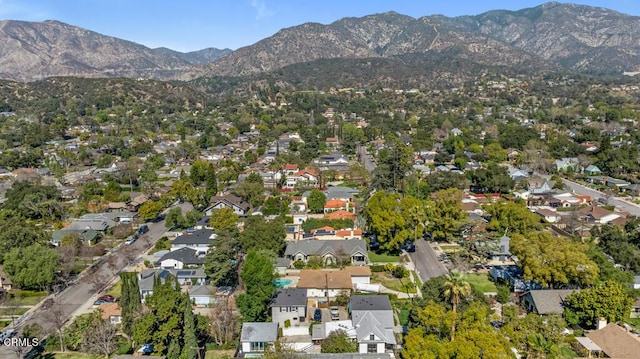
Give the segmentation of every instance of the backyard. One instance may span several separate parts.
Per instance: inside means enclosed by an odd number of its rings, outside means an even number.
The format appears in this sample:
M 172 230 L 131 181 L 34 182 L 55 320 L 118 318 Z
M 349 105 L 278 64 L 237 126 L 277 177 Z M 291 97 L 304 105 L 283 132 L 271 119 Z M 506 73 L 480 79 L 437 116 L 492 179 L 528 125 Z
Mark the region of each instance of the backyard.
M 487 274 L 469 274 L 465 275 L 466 279 L 475 289 L 484 293 L 494 293 L 498 291 L 494 283 L 489 279 Z
M 395 277 L 389 272 L 374 272 L 371 279 L 372 283 L 380 283 L 385 287 L 392 290 L 404 293 L 417 293 L 416 288 L 413 284 L 409 278 L 400 279 Z M 402 284 L 406 284 L 406 287 Z

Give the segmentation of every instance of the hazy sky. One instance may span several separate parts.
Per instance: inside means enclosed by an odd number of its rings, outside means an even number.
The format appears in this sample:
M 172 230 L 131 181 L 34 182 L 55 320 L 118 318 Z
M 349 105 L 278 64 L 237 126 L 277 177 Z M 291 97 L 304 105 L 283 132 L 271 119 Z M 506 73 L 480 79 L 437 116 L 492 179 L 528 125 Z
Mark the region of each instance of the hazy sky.
M 275 33 L 282 28 L 294 26 L 307 22 L 316 22 L 327 24 L 344 17 L 358 17 L 371 14 L 392 11 L 415 17 L 437 14 L 449 16 L 472 15 L 495 9 L 506 9 L 513 10 L 540 5 L 545 1 L 523 0 L 393 0 L 325 0 L 319 1 L 295 0 L 0 0 L 0 19 L 33 21 L 56 20 L 108 35 L 136 42 L 153 48 L 162 46 L 181 51 L 192 51 L 210 47 L 235 49 L 252 44 Z M 640 15 L 640 0 L 576 0 L 569 2 L 587 5 L 605 7 L 633 15 Z

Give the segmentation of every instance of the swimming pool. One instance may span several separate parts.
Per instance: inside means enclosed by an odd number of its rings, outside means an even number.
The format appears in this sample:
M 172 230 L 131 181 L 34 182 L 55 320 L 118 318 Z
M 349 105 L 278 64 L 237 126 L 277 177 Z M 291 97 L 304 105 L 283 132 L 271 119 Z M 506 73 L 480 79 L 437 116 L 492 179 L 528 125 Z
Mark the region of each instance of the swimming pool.
M 284 288 L 291 284 L 292 284 L 292 280 L 290 279 L 279 278 L 275 280 L 274 283 L 278 288 Z

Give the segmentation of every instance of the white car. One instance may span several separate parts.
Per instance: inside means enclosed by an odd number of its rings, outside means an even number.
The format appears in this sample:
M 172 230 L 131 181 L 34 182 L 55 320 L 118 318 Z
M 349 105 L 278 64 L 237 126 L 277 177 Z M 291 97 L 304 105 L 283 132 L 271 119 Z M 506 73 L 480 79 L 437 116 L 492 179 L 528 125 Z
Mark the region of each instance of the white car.
M 338 307 L 330 307 L 331 319 L 334 320 L 339 320 L 339 311 Z

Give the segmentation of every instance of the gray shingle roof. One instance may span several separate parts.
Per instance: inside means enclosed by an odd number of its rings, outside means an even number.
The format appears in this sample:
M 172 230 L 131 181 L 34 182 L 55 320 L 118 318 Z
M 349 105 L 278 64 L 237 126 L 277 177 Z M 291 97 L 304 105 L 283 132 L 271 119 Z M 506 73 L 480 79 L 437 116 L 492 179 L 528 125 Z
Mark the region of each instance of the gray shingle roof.
M 277 340 L 278 330 L 278 324 L 276 323 L 247 322 L 244 322 L 242 326 L 240 342 L 274 342 Z
M 392 309 L 388 295 L 351 295 L 350 306 L 351 310 L 390 310 Z
M 328 253 L 335 255 L 340 252 L 351 255 L 358 251 L 366 255 L 367 251 L 366 243 L 362 240 L 351 239 L 353 240 L 303 240 L 289 243 L 285 251 L 285 256 L 294 256 L 295 254 L 300 252 L 306 255 L 314 255 L 321 256 Z
M 194 244 L 211 244 L 215 239 L 215 235 L 213 230 L 209 229 L 201 229 L 188 234 L 183 235 L 176 237 L 172 244 L 174 245 L 179 244 L 189 245 Z M 214 239 L 211 239 L 212 235 Z
M 537 313 L 541 315 L 554 314 L 562 314 L 564 310 L 563 303 L 566 297 L 578 290 L 570 289 L 563 290 L 533 290 L 528 293 L 531 297 L 536 308 Z
M 287 288 L 285 289 L 279 290 L 274 299 L 272 306 L 276 307 L 287 306 L 302 306 L 306 305 L 307 301 L 307 290 L 300 288 Z
M 167 253 L 158 260 L 159 263 L 163 261 L 172 259 L 187 265 L 198 265 L 204 263 L 204 258 L 196 256 L 197 251 L 187 247 L 184 247 L 171 252 Z

